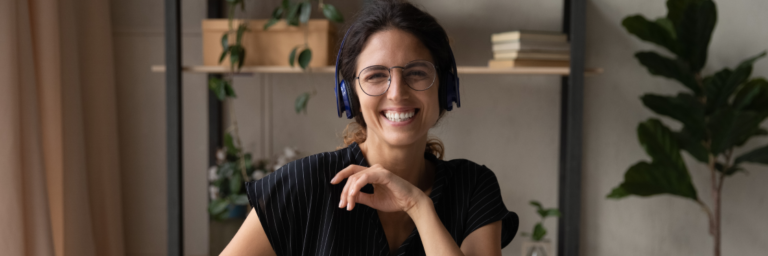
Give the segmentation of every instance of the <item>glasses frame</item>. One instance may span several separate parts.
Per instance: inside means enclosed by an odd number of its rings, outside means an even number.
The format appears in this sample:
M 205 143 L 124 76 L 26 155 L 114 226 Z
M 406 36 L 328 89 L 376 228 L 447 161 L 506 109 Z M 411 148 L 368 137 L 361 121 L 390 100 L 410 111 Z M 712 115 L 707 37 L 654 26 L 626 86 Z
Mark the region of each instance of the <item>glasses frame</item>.
M 437 72 L 439 71 L 436 65 L 430 61 L 422 60 L 416 60 L 409 62 L 404 66 L 396 66 L 388 67 L 381 65 L 373 65 L 363 68 L 354 79 L 358 81 L 358 85 L 365 94 L 373 97 L 380 96 L 386 93 L 389 89 L 391 85 L 392 77 L 392 69 L 396 68 L 405 69 L 405 67 L 412 63 L 419 62 L 424 62 L 428 63 L 433 67 L 435 71 L 435 75 L 431 83 L 427 88 L 420 90 L 414 88 L 404 80 L 403 80 L 406 85 L 413 90 L 418 91 L 424 91 L 429 89 L 433 86 L 436 79 L 439 73 Z M 387 82 L 387 88 L 381 93 L 376 95 L 372 95 L 366 92 L 362 85 L 360 77 L 363 72 L 372 67 L 380 67 L 387 68 L 389 75 Z

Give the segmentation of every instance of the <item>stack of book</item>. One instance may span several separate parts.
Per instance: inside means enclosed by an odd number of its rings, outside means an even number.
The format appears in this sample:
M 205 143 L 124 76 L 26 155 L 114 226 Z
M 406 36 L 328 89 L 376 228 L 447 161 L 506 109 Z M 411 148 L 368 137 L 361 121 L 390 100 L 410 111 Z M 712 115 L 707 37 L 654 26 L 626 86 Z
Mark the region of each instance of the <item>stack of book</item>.
M 562 33 L 527 31 L 511 31 L 502 33 L 492 34 L 491 39 L 494 58 L 489 61 L 489 67 L 494 68 L 525 67 L 569 67 L 570 50 L 566 35 Z

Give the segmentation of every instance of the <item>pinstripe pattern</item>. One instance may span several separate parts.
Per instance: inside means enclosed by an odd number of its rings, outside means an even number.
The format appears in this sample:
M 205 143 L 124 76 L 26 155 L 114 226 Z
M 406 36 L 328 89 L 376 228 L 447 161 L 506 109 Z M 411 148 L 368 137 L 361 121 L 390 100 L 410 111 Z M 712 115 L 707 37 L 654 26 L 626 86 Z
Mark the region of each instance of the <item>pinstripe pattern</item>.
M 349 212 L 337 207 L 346 180 L 338 185 L 331 185 L 330 180 L 335 174 L 350 164 L 369 166 L 357 144 L 353 143 L 348 147 L 332 152 L 327 152 L 309 156 L 290 163 L 258 181 L 247 182 L 246 188 L 249 201 L 256 211 L 267 236 L 277 255 L 390 255 L 388 244 L 376 210 L 359 203 L 354 210 Z M 459 246 L 470 233 L 485 225 L 502 219 L 502 247 L 508 246 L 518 230 L 518 218 L 516 214 L 507 210 L 501 198 L 499 184 L 493 172 L 484 166 L 463 159 L 447 161 L 436 159 L 432 154 L 425 154 L 425 158 L 435 163 L 436 168 L 434 185 L 430 196 L 441 221 Z M 415 228 L 398 250 L 397 255 L 424 255 L 424 249 L 418 232 Z M 363 186 L 362 192 L 373 193 L 373 186 Z

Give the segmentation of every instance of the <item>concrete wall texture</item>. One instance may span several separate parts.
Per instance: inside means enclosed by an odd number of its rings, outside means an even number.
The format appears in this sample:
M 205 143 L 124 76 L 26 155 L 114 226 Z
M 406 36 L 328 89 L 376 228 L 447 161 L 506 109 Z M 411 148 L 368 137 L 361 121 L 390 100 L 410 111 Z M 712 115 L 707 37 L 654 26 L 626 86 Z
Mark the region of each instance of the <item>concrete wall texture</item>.
M 585 78 L 584 132 L 581 255 L 711 255 L 712 238 L 707 234 L 707 217 L 695 203 L 670 196 L 659 196 L 647 199 L 634 197 L 618 201 L 604 199 L 605 195 L 622 180 L 624 171 L 635 162 L 647 158 L 636 139 L 635 128 L 638 122 L 655 115 L 640 104 L 639 96 L 648 92 L 673 94 L 684 88 L 671 80 L 651 76 L 632 56 L 636 51 L 648 49 L 663 51 L 628 34 L 619 24 L 624 17 L 639 13 L 651 18 L 666 15 L 665 1 L 587 0 L 587 67 L 603 67 L 605 73 Z M 461 75 L 462 108 L 449 113 L 432 133 L 445 142 L 447 159 L 466 158 L 485 165 L 494 171 L 499 179 L 505 204 L 521 216 L 521 231 L 529 232 L 538 219 L 528 201 L 535 199 L 548 206 L 557 206 L 560 78 L 556 76 L 526 75 Z M 118 106 L 126 249 L 127 255 L 166 255 L 166 211 L 164 75 L 148 70 L 151 65 L 164 63 L 163 1 L 135 0 L 131 1 L 111 1 L 118 86 Z M 338 136 L 349 120 L 335 118 L 332 74 L 267 75 L 236 77 L 235 86 L 239 98 L 233 103 L 245 149 L 257 156 L 275 155 L 288 145 L 298 147 L 304 155 L 333 150 L 342 143 Z M 560 31 L 563 3 L 559 0 L 526 0 L 510 1 L 488 0 L 414 0 L 417 4 L 437 18 L 449 33 L 458 65 L 484 65 L 491 56 L 490 34 L 518 29 Z M 184 74 L 185 243 L 187 255 L 208 255 L 208 230 L 206 178 L 207 156 L 206 76 L 202 74 Z M 723 255 L 761 255 L 768 250 L 768 222 L 762 218 L 768 210 L 768 191 L 761 185 L 768 180 L 768 167 L 749 165 L 749 175 L 739 174 L 726 180 L 723 198 Z M 711 73 L 767 49 L 768 35 L 761 27 L 768 22 L 763 12 L 768 9 L 768 2 L 760 0 L 718 1 L 719 19 L 713 38 L 705 73 Z M 183 64 L 190 65 L 202 64 L 200 24 L 206 13 L 206 0 L 182 0 Z M 708 171 L 686 155 L 686 160 L 699 193 L 709 204 Z M 246 0 L 246 18 L 266 18 L 278 1 Z M 294 114 L 293 101 L 299 93 L 314 90 L 318 93 L 310 100 L 307 114 Z M 325 1 L 335 4 L 350 21 L 361 0 Z M 519 236 L 503 251 L 504 255 L 520 255 L 520 244 L 525 238 Z M 768 61 L 762 60 L 754 67 L 753 75 L 768 76 Z M 557 234 L 556 221 L 550 218 L 545 224 L 553 241 Z M 768 143 L 768 138 L 751 141 L 745 149 Z M 668 125 L 679 127 L 672 121 L 664 119 Z

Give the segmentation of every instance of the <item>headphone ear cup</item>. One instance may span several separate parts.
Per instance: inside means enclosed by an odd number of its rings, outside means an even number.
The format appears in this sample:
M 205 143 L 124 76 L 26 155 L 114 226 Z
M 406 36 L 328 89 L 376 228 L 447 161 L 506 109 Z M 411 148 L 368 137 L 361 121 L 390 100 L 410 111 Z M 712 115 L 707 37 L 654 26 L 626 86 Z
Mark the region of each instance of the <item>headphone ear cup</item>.
M 460 107 L 460 101 L 458 89 L 458 78 L 453 73 L 447 76 L 446 88 L 445 89 L 446 92 L 445 109 L 450 112 L 453 108 L 453 102 L 456 102 L 457 107 Z
M 353 107 L 351 99 L 351 94 L 345 80 L 340 81 L 340 89 L 342 97 L 341 98 L 341 103 L 343 107 L 342 111 L 346 111 L 347 120 L 348 119 L 352 119 L 353 117 Z

